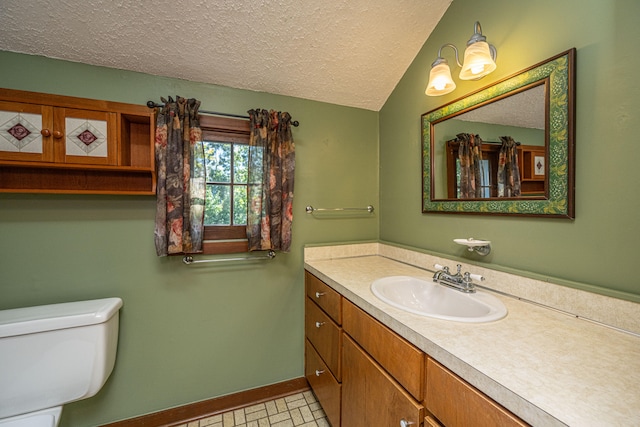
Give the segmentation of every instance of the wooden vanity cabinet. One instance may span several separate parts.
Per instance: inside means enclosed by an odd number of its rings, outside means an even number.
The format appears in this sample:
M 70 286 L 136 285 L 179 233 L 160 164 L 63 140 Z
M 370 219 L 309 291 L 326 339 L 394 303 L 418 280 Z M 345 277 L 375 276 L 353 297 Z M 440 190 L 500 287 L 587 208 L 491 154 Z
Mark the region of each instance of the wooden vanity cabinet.
M 155 194 L 154 131 L 154 112 L 145 106 L 5 89 L 0 89 L 0 192 L 111 194 Z
M 446 427 L 463 427 L 472 425 L 476 427 L 523 427 L 528 425 L 507 410 L 473 387 L 433 359 L 427 357 L 426 376 L 426 390 L 424 403 L 426 408 Z
M 453 373 L 419 349 L 345 298 L 309 272 L 305 271 L 306 302 L 305 309 L 305 375 L 333 427 L 345 426 L 380 427 L 406 426 L 425 427 L 495 427 L 523 427 L 527 424 Z
M 402 421 L 418 426 L 424 417 L 424 408 L 422 404 L 414 399 L 400 384 L 349 336 L 345 334 L 343 353 L 344 368 L 343 377 L 343 386 L 342 425 L 351 427 L 400 426 Z
M 305 270 L 305 286 L 306 290 L 305 307 L 305 376 L 319 401 L 329 421 L 333 427 L 339 427 L 341 423 L 342 388 L 341 384 L 342 372 L 342 296 L 328 286 L 309 272 Z

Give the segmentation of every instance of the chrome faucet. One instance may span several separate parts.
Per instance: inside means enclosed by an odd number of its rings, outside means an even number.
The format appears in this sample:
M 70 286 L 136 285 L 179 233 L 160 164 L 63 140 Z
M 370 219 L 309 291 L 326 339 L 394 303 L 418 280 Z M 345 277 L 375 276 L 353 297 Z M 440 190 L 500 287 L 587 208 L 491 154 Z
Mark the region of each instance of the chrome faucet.
M 457 267 L 457 271 L 455 274 L 451 274 L 449 267 L 436 264 L 434 266 L 437 270 L 434 274 L 433 281 L 460 291 L 466 293 L 472 293 L 476 292 L 472 279 L 475 279 L 480 281 L 485 280 L 483 276 L 472 274 L 468 272 L 461 274 L 461 270 L 462 266 L 458 263 Z

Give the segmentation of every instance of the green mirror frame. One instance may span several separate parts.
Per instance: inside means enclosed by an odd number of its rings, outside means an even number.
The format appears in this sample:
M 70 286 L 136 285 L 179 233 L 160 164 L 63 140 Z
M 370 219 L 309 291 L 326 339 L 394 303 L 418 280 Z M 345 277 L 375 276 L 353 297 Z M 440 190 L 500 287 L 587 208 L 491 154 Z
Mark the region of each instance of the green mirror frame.
M 422 197 L 423 213 L 457 213 L 466 214 L 532 216 L 564 218 L 573 219 L 575 215 L 574 196 L 575 170 L 575 47 L 522 71 L 422 115 Z M 537 198 L 501 199 L 497 198 L 456 200 L 448 199 L 435 200 L 431 191 L 434 186 L 433 177 L 431 172 L 434 168 L 434 160 L 431 155 L 434 150 L 433 126 L 437 123 L 481 106 L 498 100 L 540 83 L 545 80 L 546 87 L 546 123 L 545 130 L 548 183 L 544 197 Z

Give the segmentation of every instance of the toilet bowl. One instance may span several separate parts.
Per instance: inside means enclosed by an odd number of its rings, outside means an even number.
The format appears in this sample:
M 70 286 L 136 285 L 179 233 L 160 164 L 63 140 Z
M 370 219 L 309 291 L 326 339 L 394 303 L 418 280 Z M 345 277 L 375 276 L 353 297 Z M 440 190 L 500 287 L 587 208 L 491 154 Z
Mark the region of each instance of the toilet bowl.
M 101 299 L 14 309 L 0 311 L 0 427 L 54 427 L 58 425 L 63 404 L 91 397 L 102 388 L 112 371 L 115 363 L 119 325 L 119 310 L 122 305 L 121 298 Z

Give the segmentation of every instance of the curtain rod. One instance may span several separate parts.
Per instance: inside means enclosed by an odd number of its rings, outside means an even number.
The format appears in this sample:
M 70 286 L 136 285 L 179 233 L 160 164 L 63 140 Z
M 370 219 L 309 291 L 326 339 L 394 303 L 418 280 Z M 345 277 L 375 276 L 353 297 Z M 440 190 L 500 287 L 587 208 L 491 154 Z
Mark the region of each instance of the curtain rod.
M 502 144 L 502 142 L 494 141 L 482 141 L 483 145 L 484 143 L 493 144 Z M 522 142 L 514 141 L 517 146 L 520 146 Z
M 249 116 L 226 113 L 212 111 L 202 110 L 197 111 L 201 113 L 221 116 L 238 118 L 243 119 L 249 119 Z M 157 104 L 153 101 L 148 101 L 146 105 L 150 108 L 163 107 L 163 104 Z M 296 127 L 300 126 L 298 121 L 291 121 L 292 126 Z

